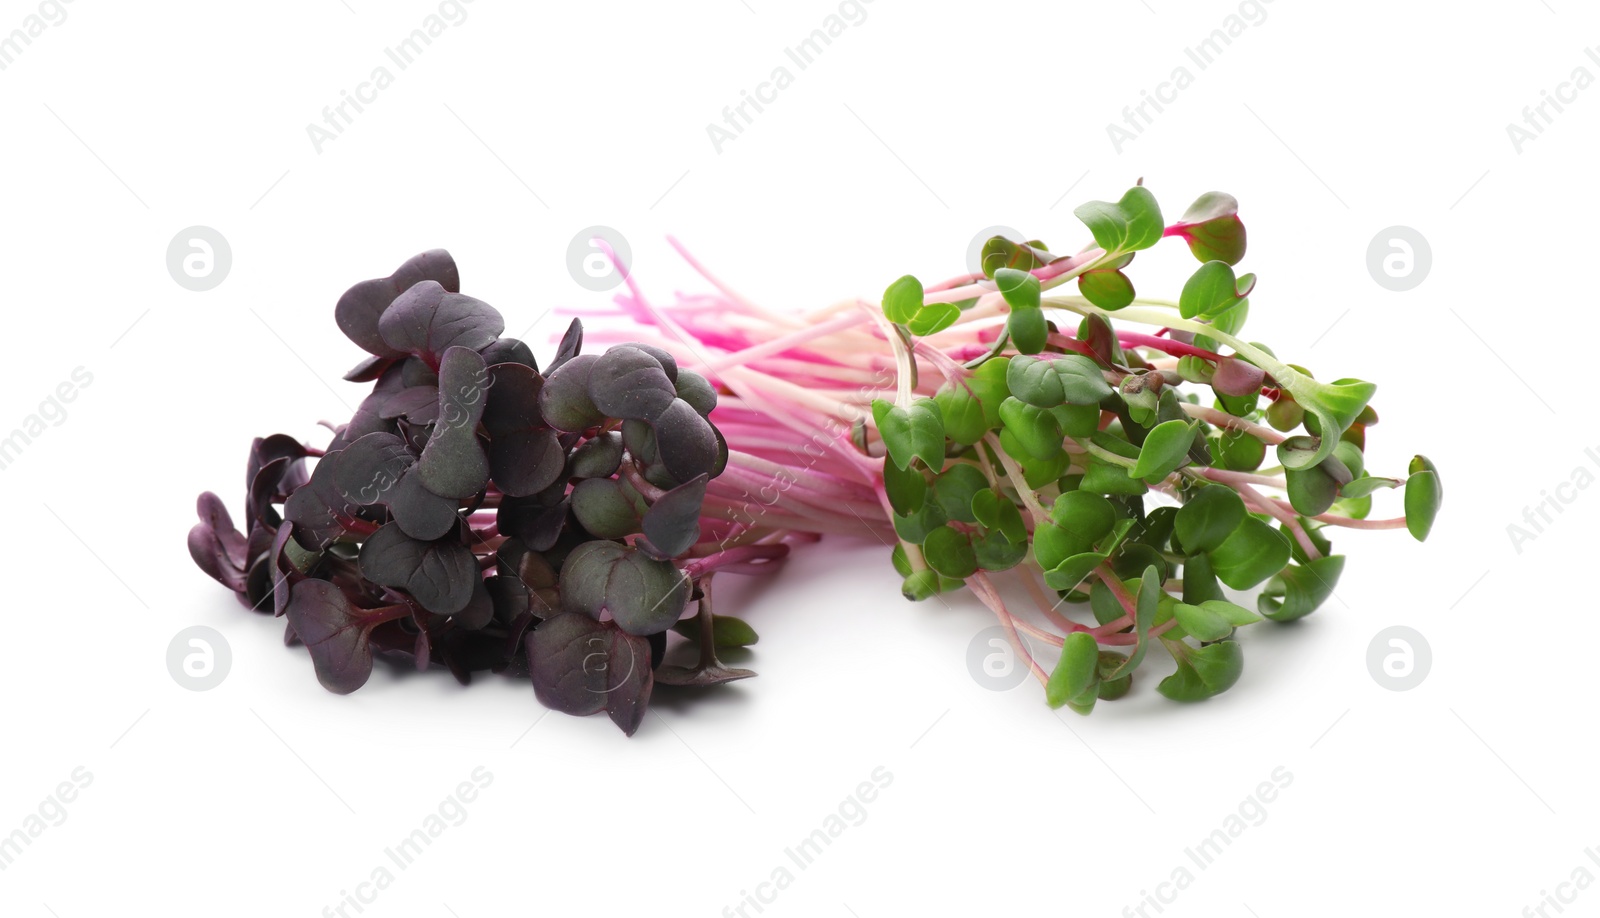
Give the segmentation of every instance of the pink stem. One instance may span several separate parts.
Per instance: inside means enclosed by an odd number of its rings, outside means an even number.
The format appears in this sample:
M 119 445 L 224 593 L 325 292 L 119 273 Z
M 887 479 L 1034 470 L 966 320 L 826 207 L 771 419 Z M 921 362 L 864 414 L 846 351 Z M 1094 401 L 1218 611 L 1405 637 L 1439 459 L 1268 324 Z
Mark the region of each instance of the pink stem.
M 1322 557 L 1302 527 L 1292 505 L 1263 496 L 1250 485 L 1242 482 L 1235 482 L 1231 485 L 1247 500 L 1283 523 L 1284 527 L 1289 530 L 1299 544 L 1308 559 L 1316 560 Z

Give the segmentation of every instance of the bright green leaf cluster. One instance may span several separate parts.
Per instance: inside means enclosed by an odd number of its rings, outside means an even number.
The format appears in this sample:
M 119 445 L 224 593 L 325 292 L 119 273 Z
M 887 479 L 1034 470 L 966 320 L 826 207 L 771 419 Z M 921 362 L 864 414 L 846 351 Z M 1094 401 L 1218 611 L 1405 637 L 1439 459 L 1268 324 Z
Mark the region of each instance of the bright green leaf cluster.
M 1243 662 L 1236 629 L 1265 620 L 1288 622 L 1312 613 L 1332 595 L 1345 566 L 1327 536 L 1333 523 L 1366 519 L 1379 492 L 1403 488 L 1404 525 L 1418 541 L 1428 536 L 1442 500 L 1439 472 L 1419 455 L 1402 478 L 1369 473 L 1364 453 L 1366 429 L 1377 423 L 1371 383 L 1353 379 L 1319 382 L 1306 368 L 1284 363 L 1268 347 L 1241 339 L 1256 275 L 1234 271 L 1245 254 L 1245 233 L 1232 196 L 1206 194 L 1168 228 L 1152 193 L 1137 185 L 1115 202 L 1092 202 L 1075 210 L 1095 241 L 1065 270 L 1042 243 L 992 238 L 982 250 L 984 276 L 1006 303 L 1005 327 L 989 353 L 951 372 L 933 396 L 873 404 L 873 419 L 885 453 L 884 485 L 899 542 L 893 555 L 908 597 L 919 600 L 1019 566 L 1054 594 L 1052 615 L 1082 609 L 1094 622 L 1067 628 L 1045 690 L 1048 704 L 1086 714 L 1100 701 L 1122 697 L 1150 647 L 1167 649 L 1177 668 L 1156 687 L 1172 700 L 1197 701 L 1225 692 L 1241 678 Z M 1137 254 L 1165 237 L 1180 236 L 1200 263 L 1174 303 L 1140 301 L 1125 271 Z M 958 306 L 925 305 L 922 285 L 908 275 L 884 292 L 884 314 L 915 336 L 948 327 Z M 1111 317 L 1167 328 L 1121 343 Z M 1073 279 L 1079 297 L 1051 298 L 1050 289 Z M 1257 590 L 1254 611 L 1236 601 L 1235 592 Z M 1271 445 L 1279 467 L 1263 469 Z

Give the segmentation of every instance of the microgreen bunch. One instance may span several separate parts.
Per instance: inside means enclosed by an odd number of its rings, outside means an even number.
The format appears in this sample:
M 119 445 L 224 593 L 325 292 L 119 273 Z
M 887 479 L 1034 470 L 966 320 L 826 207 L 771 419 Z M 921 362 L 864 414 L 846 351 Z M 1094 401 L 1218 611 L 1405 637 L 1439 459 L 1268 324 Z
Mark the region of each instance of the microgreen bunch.
M 205 492 L 187 544 L 196 563 L 253 609 L 287 618 L 286 642 L 306 645 L 321 685 L 342 695 L 368 682 L 376 650 L 411 656 L 419 669 L 441 663 L 465 685 L 474 671 L 526 668 L 543 704 L 573 714 L 605 712 L 629 735 L 638 727 L 655 684 L 704 686 L 754 675 L 722 664 L 716 649 L 755 642 L 750 626 L 711 611 L 711 580 L 717 571 L 754 572 L 786 555 L 785 534 L 738 535 L 726 522 L 700 520 L 707 487 L 728 465 L 727 444 L 708 419 L 719 399 L 708 380 L 648 343 L 619 344 L 598 355 L 580 353 L 584 329 L 576 319 L 543 371 L 525 343 L 503 335 L 504 319 L 488 304 L 460 293 L 458 269 L 448 253 L 436 249 L 409 260 L 389 277 L 360 282 L 339 298 L 334 314 L 341 331 L 371 355 L 345 377 L 373 386 L 324 451 L 281 434 L 255 440 L 248 457 L 245 532 L 238 531 L 219 497 Z M 669 628 L 700 644 L 697 665 L 663 663 Z
M 1402 475 L 1368 472 L 1364 456 L 1367 429 L 1377 424 L 1372 383 L 1346 377 L 1325 381 L 1241 336 L 1257 278 L 1235 272 L 1246 251 L 1246 233 L 1231 195 L 1205 194 L 1170 226 L 1142 182 L 1114 202 L 1090 202 L 1075 211 L 1094 241 L 1073 255 L 1054 254 L 1043 242 L 993 237 L 982 247 L 982 271 L 926 286 L 911 275 L 890 283 L 878 304 L 853 299 L 805 316 L 768 311 L 709 278 L 718 291 L 658 309 L 629 280 L 621 311 L 657 328 L 653 343 L 699 369 L 725 392 L 715 415 L 731 446 L 728 474 L 710 483 L 704 512 L 744 533 L 868 531 L 893 544 L 891 555 L 909 600 L 967 589 L 994 612 L 1053 705 L 1088 713 L 1098 700 L 1121 697 L 1152 647 L 1171 654 L 1177 669 L 1156 687 L 1170 699 L 1198 701 L 1235 685 L 1243 666 L 1235 629 L 1266 619 L 1288 622 L 1313 612 L 1331 595 L 1345 565 L 1328 538 L 1334 529 L 1406 529 L 1419 541 L 1428 535 L 1443 496 L 1438 471 L 1420 454 Z M 1200 263 L 1175 300 L 1141 298 L 1127 272 L 1135 257 L 1168 237 L 1180 239 Z M 1404 515 L 1372 519 L 1373 499 L 1389 488 L 1401 491 Z M 1028 649 L 1042 643 L 1057 657 L 1049 670 Z M 1228 592 L 1260 589 L 1252 609 Z

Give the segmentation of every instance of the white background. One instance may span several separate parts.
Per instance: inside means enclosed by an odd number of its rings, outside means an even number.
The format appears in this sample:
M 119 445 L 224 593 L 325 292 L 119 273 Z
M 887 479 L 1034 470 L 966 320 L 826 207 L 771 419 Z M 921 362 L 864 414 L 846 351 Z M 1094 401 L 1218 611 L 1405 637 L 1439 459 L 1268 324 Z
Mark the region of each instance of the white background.
M 828 2 L 476 3 L 319 154 L 306 132 L 437 4 L 291 0 L 270 4 L 76 2 L 0 73 L 6 171 L 0 238 L 7 288 L 0 433 L 22 423 L 80 365 L 94 380 L 1 475 L 6 629 L 0 834 L 18 827 L 80 765 L 94 780 L 0 875 L 5 915 L 323 915 L 480 765 L 494 781 L 365 914 L 481 918 L 507 913 L 725 915 L 784 864 L 796 874 L 763 915 L 1127 914 L 1183 864 L 1195 875 L 1165 915 L 1518 915 L 1585 865 L 1595 832 L 1591 524 L 1600 495 L 1563 487 L 1565 513 L 1519 551 L 1506 528 L 1595 459 L 1589 344 L 1598 90 L 1586 89 L 1519 153 L 1505 127 L 1589 61 L 1600 17 L 1578 2 L 1272 4 L 1204 71 L 1184 55 L 1241 7 L 1225 2 L 933 4 L 878 0 L 804 72 L 782 54 L 839 9 Z M 194 568 L 183 546 L 198 491 L 217 490 L 240 516 L 249 438 L 282 430 L 322 444 L 318 420 L 347 418 L 360 389 L 337 378 L 361 356 L 331 321 L 338 293 L 430 246 L 453 251 L 469 292 L 498 306 L 544 357 L 565 319 L 545 311 L 607 305 L 568 277 L 564 252 L 579 229 L 604 223 L 626 234 L 648 293 L 703 288 L 663 241 L 669 231 L 747 295 L 788 310 L 877 291 L 906 271 L 931 279 L 959 273 L 972 235 L 1000 223 L 1071 249 L 1086 240 L 1071 207 L 1116 196 L 1141 175 L 1172 217 L 1204 190 L 1240 198 L 1258 285 L 1248 335 L 1325 378 L 1355 376 L 1379 382 L 1368 467 L 1397 475 L 1416 451 L 1441 466 L 1448 500 L 1429 543 L 1392 530 L 1339 536 L 1348 566 L 1335 599 L 1302 624 L 1248 628 L 1244 678 L 1221 699 L 1183 707 L 1155 694 L 1159 665 L 1088 719 L 1048 710 L 1036 685 L 990 692 L 968 675 L 967 644 L 993 621 L 974 599 L 908 605 L 880 545 L 834 538 L 725 597 L 762 635 L 748 661 L 762 676 L 690 702 L 662 699 L 631 741 L 603 718 L 544 717 L 526 683 L 489 677 L 464 690 L 446 675 L 381 666 L 362 692 L 339 698 L 319 688 L 305 654 Z M 1379 229 L 1410 225 L 1432 243 L 1432 273 L 1409 293 L 1385 291 L 1367 274 L 1366 249 Z M 1396 623 L 1418 628 L 1432 646 L 1433 671 L 1414 691 L 1389 692 L 1367 673 L 1367 643 Z M 189 692 L 167 674 L 167 643 L 192 624 L 217 628 L 232 646 L 232 672 L 216 690 Z M 199 223 L 231 241 L 232 273 L 208 293 L 180 289 L 164 267 L 173 234 Z M 881 765 L 894 781 L 808 870 L 784 857 Z M 1293 781 L 1208 870 L 1184 857 L 1282 765 Z M 719 154 L 705 127 L 785 63 L 795 82 Z M 1181 65 L 1195 80 L 1119 153 L 1104 127 Z M 1170 241 L 1133 266 L 1142 292 L 1172 296 L 1194 261 Z M 38 4 L 5 0 L 0 34 L 22 24 Z M 1594 914 L 1600 889 L 1570 907 Z

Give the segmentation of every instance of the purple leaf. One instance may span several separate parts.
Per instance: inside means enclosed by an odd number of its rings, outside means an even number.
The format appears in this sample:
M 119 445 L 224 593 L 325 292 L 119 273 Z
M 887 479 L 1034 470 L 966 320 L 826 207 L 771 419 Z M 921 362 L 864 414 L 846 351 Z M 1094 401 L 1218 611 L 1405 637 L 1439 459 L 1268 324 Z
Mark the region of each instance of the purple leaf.
M 442 615 L 453 615 L 467 607 L 481 579 L 475 555 L 460 542 L 451 539 L 429 542 L 414 539 L 406 535 L 396 523 L 389 523 L 378 529 L 361 547 L 359 562 L 361 574 L 375 583 L 406 591 L 429 611 Z
M 539 624 L 526 639 L 528 665 L 537 698 L 547 707 L 580 716 L 604 710 L 624 733 L 631 736 L 643 720 L 653 683 L 648 640 L 624 633 L 613 624 L 599 622 L 580 614 L 564 613 Z
M 1263 370 L 1235 356 L 1228 356 L 1218 361 L 1211 382 L 1213 389 L 1220 394 L 1233 397 L 1241 397 L 1259 393 L 1265 375 Z
M 492 476 L 497 487 L 507 496 L 522 497 L 544 490 L 561 478 L 567 458 L 555 432 L 545 425 L 537 402 L 543 379 L 532 368 L 519 364 L 500 364 L 489 368 L 491 383 L 482 422 L 490 437 L 489 459 Z
M 503 317 L 492 307 L 477 299 L 448 291 L 436 281 L 424 280 L 412 286 L 393 301 L 379 319 L 378 326 L 383 342 L 394 352 L 411 354 L 421 358 L 431 367 L 437 369 L 446 350 L 458 346 L 476 352 L 492 344 L 504 329 Z
M 583 329 L 581 320 L 575 317 L 564 334 L 547 372 L 553 372 L 562 365 L 578 355 L 581 349 L 583 337 Z
M 643 534 L 658 555 L 665 558 L 673 558 L 686 552 L 700 539 L 700 513 L 708 482 L 708 475 L 702 474 L 665 494 L 654 502 L 644 515 L 641 524 Z
M 665 630 L 679 619 L 686 607 L 691 591 L 690 580 L 674 564 L 652 558 L 632 548 L 608 540 L 595 540 L 579 545 L 563 562 L 560 573 L 560 591 L 564 610 L 584 613 L 597 620 L 607 611 L 621 629 L 631 634 L 642 636 Z
M 485 488 L 490 474 L 487 456 L 477 436 L 477 427 L 484 412 L 490 385 L 489 375 L 481 357 L 474 349 L 453 345 L 445 350 L 440 366 L 439 385 L 439 417 L 419 460 L 417 470 L 425 487 L 439 496 L 461 499 L 472 497 Z
M 310 651 L 319 682 L 328 690 L 340 694 L 347 694 L 361 687 L 370 677 L 372 666 L 372 650 L 370 644 L 370 626 L 351 608 L 343 591 L 328 581 L 306 578 L 291 589 L 287 610 L 288 626 L 306 645 Z
M 658 456 L 668 472 L 679 482 L 687 482 L 702 474 L 710 474 L 716 470 L 719 463 L 719 448 L 717 431 L 684 400 L 675 398 L 653 425 Z
M 400 294 L 422 281 L 429 281 L 441 286 L 442 290 L 454 293 L 460 290 L 458 269 L 448 252 L 441 248 L 424 252 L 408 260 L 388 277 L 363 281 L 353 286 L 342 295 L 335 308 L 336 322 L 344 333 L 357 345 L 380 358 L 404 357 L 404 349 L 386 343 L 380 331 L 380 318 Z
M 676 398 L 675 389 L 660 360 L 638 347 L 620 345 L 611 348 L 594 362 L 588 374 L 587 391 L 591 401 L 602 414 L 616 418 L 655 421 Z
M 203 571 L 223 585 L 237 593 L 244 594 L 247 586 L 245 537 L 236 529 L 226 508 L 215 494 L 206 491 L 198 498 L 197 509 L 200 520 L 188 533 L 188 547 L 192 558 Z

